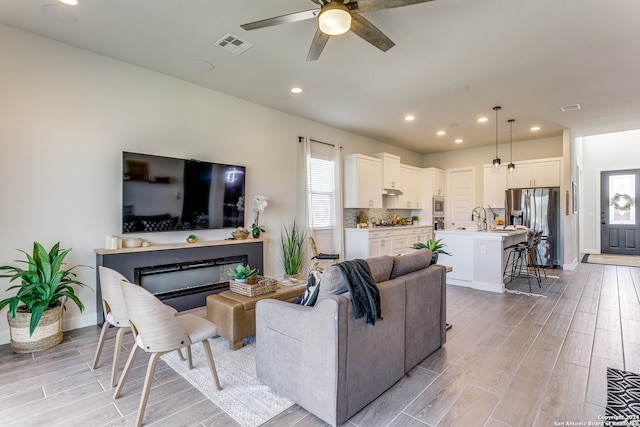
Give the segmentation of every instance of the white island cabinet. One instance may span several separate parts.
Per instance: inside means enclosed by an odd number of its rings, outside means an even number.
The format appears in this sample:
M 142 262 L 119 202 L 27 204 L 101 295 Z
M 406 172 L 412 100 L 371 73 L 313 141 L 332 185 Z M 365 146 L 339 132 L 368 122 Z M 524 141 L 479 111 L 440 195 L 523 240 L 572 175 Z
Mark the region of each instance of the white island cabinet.
M 447 284 L 457 285 L 495 292 L 504 292 L 504 282 L 503 273 L 509 251 L 504 249 L 509 246 L 526 240 L 527 230 L 507 231 L 492 231 L 486 232 L 454 229 L 448 230 L 435 230 L 435 239 L 442 239 L 442 243 L 446 245 L 444 248 L 451 256 L 440 254 L 438 263 L 452 267 L 452 271 L 447 274 Z
M 432 226 L 397 226 L 395 227 L 382 227 L 367 229 L 348 228 L 344 230 L 345 236 L 345 259 L 361 259 L 385 255 L 392 255 L 406 254 L 413 250 L 412 247 L 414 243 L 421 242 L 425 243 L 431 236 Z

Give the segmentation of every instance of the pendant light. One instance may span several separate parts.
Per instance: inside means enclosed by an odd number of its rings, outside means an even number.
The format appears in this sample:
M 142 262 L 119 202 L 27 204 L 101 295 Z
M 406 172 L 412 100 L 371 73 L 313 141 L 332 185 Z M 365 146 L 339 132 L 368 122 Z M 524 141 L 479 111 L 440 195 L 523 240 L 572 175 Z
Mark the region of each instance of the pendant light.
M 493 160 L 493 165 L 495 168 L 499 168 L 501 164 L 501 160 L 498 156 L 498 112 L 501 108 L 500 106 L 496 106 L 492 108 L 496 113 L 496 119 L 495 123 L 496 129 L 496 156 Z
M 509 119 L 508 122 L 510 125 L 510 162 L 507 167 L 510 174 L 515 170 L 515 165 L 512 160 L 512 139 L 513 127 L 513 123 L 516 119 Z

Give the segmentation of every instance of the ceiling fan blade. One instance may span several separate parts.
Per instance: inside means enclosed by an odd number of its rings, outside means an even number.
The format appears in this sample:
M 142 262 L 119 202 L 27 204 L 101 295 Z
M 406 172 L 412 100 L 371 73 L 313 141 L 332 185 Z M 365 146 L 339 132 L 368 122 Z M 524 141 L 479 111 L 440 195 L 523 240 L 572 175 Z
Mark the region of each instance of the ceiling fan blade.
M 324 33 L 319 29 L 317 29 L 310 48 L 306 61 L 308 62 L 317 60 L 321 54 L 326 44 L 330 37 L 330 36 Z
M 431 1 L 434 0 L 357 0 L 357 12 L 363 12 L 372 11 L 399 7 Z
M 311 10 L 303 11 L 257 21 L 250 23 L 240 25 L 245 30 L 251 30 L 283 24 L 288 23 L 296 22 L 306 20 L 314 18 L 320 13 L 320 9 L 313 9 Z
M 352 13 L 351 31 L 366 41 L 385 52 L 396 44 L 391 40 L 381 31 L 370 22 L 357 13 Z

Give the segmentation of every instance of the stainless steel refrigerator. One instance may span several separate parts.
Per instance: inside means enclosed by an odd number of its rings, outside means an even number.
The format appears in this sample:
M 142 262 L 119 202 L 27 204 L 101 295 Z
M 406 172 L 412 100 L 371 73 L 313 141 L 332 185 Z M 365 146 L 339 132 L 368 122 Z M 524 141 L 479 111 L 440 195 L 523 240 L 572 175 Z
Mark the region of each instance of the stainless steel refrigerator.
M 506 190 L 506 208 L 505 217 L 509 225 L 524 225 L 533 232 L 542 231 L 542 241 L 538 246 L 539 262 L 546 267 L 561 267 L 560 256 L 559 234 L 560 206 L 559 188 L 553 188 L 531 188 Z

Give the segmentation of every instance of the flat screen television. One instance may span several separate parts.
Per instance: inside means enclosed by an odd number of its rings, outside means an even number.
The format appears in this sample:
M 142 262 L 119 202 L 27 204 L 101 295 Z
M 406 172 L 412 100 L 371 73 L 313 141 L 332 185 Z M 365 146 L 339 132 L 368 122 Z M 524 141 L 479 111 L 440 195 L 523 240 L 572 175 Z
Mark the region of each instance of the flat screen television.
M 128 152 L 123 152 L 122 211 L 122 233 L 131 233 L 215 229 L 244 226 L 245 167 L 194 160 L 189 160 Z

